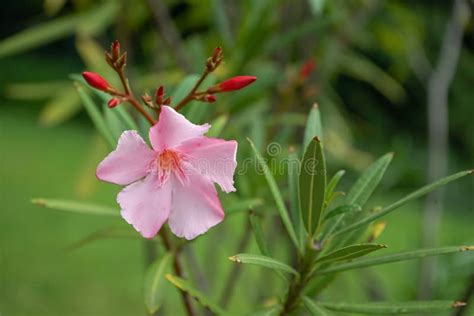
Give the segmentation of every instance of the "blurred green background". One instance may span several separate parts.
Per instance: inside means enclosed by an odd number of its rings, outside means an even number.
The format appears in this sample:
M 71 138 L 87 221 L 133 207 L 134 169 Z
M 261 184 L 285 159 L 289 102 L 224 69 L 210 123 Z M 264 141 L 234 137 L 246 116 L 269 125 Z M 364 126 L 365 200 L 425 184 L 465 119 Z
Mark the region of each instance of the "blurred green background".
M 396 157 L 370 205 L 382 205 L 427 182 L 430 139 L 440 134 L 428 134 L 429 84 L 440 65 L 443 47 L 456 47 L 452 42 L 444 43 L 446 29 L 454 18 L 452 1 L 299 0 L 291 1 L 264 0 L 254 1 L 211 0 L 163 1 L 24 0 L 2 2 L 0 26 L 0 206 L 0 315 L 144 315 L 143 292 L 144 273 L 147 262 L 144 242 L 132 233 L 123 238 L 108 238 L 71 250 L 70 245 L 103 228 L 130 229 L 120 218 L 89 217 L 43 209 L 31 204 L 32 197 L 48 197 L 91 201 L 115 206 L 115 195 L 119 188 L 95 180 L 95 167 L 108 151 L 84 111 L 68 75 L 86 70 L 97 71 L 113 83 L 113 76 L 102 57 L 111 40 L 118 39 L 129 53 L 128 73 L 136 92 L 151 91 L 161 84 L 171 91 L 190 74 L 199 74 L 207 57 L 218 44 L 224 48 L 225 62 L 211 80 L 221 80 L 234 75 L 255 75 L 259 79 L 252 87 L 234 94 L 219 95 L 217 104 L 189 107 L 193 121 L 211 121 L 218 117 L 229 117 L 221 137 L 239 140 L 239 161 L 252 156 L 245 138 L 250 136 L 263 152 L 269 142 L 278 142 L 283 145 L 282 159 L 288 147 L 300 145 L 306 115 L 314 102 L 318 102 L 322 112 L 330 173 L 340 168 L 349 170 L 342 186 L 348 187 L 364 167 L 380 155 L 393 150 Z M 448 147 L 440 152 L 449 159 L 444 175 L 474 167 L 474 35 L 472 17 L 473 1 L 465 1 L 463 8 L 459 55 L 449 57 L 453 78 L 447 82 L 448 114 L 438 113 L 448 124 Z M 419 298 L 420 262 L 408 262 L 342 275 L 322 297 L 329 299 L 366 300 L 370 299 L 409 300 Z M 236 253 L 240 238 L 248 233 L 246 214 L 240 213 L 228 217 L 224 223 L 193 243 L 196 249 L 185 254 L 193 278 L 200 279 L 196 264 L 211 278 L 203 286 L 210 296 L 219 299 L 232 264 L 227 257 Z M 442 220 L 435 245 L 474 244 L 473 179 L 469 177 L 448 187 L 444 195 Z M 380 240 L 393 250 L 414 249 L 423 245 L 425 203 L 421 199 L 387 217 L 387 227 Z M 440 257 L 430 293 L 431 298 L 462 298 L 474 274 L 474 257 L 468 255 Z M 277 293 L 280 285 L 271 274 L 255 268 L 242 267 L 239 284 L 230 300 L 230 309 L 242 315 Z M 261 176 L 237 176 L 238 193 L 223 197 L 225 205 L 232 205 L 239 197 L 264 199 L 263 209 L 273 214 L 274 207 Z M 171 301 L 164 306 L 164 314 L 175 315 L 182 312 L 176 291 L 170 287 Z M 288 256 L 284 237 L 277 235 L 272 238 L 273 251 Z M 269 216 L 265 221 L 266 231 L 282 230 L 278 222 Z M 257 247 L 250 235 L 245 251 L 250 252 Z M 309 75 L 301 74 L 305 64 Z M 474 312 L 472 306 L 464 315 Z

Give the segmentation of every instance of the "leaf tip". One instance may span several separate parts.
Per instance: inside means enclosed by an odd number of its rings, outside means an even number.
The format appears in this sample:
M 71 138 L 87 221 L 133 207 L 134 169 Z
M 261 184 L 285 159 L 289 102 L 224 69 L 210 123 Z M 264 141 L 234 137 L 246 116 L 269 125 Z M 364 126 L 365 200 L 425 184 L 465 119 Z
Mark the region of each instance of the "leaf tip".
M 474 173 L 474 169 L 469 169 L 471 170 L 467 170 L 468 174 L 473 174 Z
M 289 146 L 288 149 L 288 151 L 290 154 L 296 152 L 296 150 L 294 146 Z
M 44 199 L 38 198 L 33 198 L 32 200 L 31 198 L 31 203 L 39 206 L 44 206 L 46 205 L 46 201 L 45 203 Z
M 467 304 L 466 302 L 458 301 L 454 301 L 452 305 L 453 308 L 456 308 L 466 306 Z
M 319 109 L 319 104 L 315 102 L 316 103 L 313 103 L 312 107 L 315 109 Z
M 461 252 L 474 250 L 474 246 L 464 246 L 460 248 L 460 250 Z
M 228 257 L 228 259 L 234 262 L 238 263 L 242 263 L 242 261 L 237 257 L 239 256 L 234 256 L 236 255 Z
M 314 138 L 313 136 L 313 140 L 319 142 L 321 142 L 321 138 L 319 136 L 315 136 Z

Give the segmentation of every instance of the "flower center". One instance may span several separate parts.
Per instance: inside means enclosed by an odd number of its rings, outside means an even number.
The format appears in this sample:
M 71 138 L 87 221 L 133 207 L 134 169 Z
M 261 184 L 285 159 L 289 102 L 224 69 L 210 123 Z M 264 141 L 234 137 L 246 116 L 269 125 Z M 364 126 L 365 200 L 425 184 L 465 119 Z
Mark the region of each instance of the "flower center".
M 179 169 L 180 165 L 180 159 L 179 154 L 175 152 L 170 150 L 165 150 L 159 155 L 158 160 L 158 168 L 163 170 L 164 171 L 170 171 Z
M 161 185 L 165 183 L 168 179 L 172 171 L 175 174 L 179 181 L 183 183 L 186 182 L 186 178 L 184 172 L 182 164 L 182 156 L 177 152 L 170 150 L 165 150 L 159 154 L 156 161 L 156 166 L 158 173 L 158 178 Z

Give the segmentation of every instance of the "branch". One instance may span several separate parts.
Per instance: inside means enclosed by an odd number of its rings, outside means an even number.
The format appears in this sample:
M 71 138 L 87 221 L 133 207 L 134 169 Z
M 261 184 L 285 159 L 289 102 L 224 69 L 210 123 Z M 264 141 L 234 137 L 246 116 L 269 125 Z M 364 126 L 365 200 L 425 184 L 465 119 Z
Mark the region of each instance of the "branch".
M 184 53 L 185 49 L 184 48 L 178 31 L 168 11 L 165 3 L 161 0 L 147 0 L 148 4 L 152 13 L 155 22 L 161 34 L 173 55 L 175 56 L 176 60 L 180 67 L 182 69 L 186 72 L 192 72 L 193 70 L 191 65 L 188 59 Z
M 428 181 L 430 182 L 444 175 L 447 169 L 448 131 L 448 94 L 451 83 L 455 74 L 461 50 L 464 25 L 467 21 L 470 14 L 465 0 L 455 0 L 453 7 L 451 17 L 447 24 L 444 34 L 437 63 L 427 83 L 428 131 L 429 142 L 428 171 Z M 426 246 L 432 246 L 436 244 L 442 213 L 444 190 L 437 190 L 428 195 L 426 199 L 423 226 L 423 241 Z M 420 289 L 420 298 L 427 298 L 431 296 L 431 290 L 436 268 L 434 259 L 422 261 L 422 273 Z

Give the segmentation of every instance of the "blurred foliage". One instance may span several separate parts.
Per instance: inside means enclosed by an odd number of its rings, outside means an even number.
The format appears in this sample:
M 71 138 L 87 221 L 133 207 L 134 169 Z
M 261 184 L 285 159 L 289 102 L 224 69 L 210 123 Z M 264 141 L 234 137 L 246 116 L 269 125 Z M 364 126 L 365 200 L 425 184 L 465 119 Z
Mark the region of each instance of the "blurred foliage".
M 107 153 L 107 145 L 96 136 L 82 109 L 81 100 L 68 76 L 86 69 L 99 72 L 113 84 L 116 80 L 103 61 L 103 52 L 112 40 L 118 38 L 130 53 L 129 73 L 136 92 L 151 91 L 163 83 L 177 100 L 196 77 L 187 74 L 200 72 L 205 59 L 216 45 L 224 46 L 225 63 L 208 83 L 238 74 L 256 75 L 259 80 L 248 89 L 232 96 L 222 95 L 215 105 L 190 104 L 186 114 L 195 122 L 214 121 L 215 133 L 240 140 L 239 162 L 253 155 L 245 137 L 250 136 L 261 153 L 270 142 L 288 143 L 299 151 L 307 116 L 316 101 L 324 118 L 324 133 L 329 175 L 341 168 L 349 169 L 341 184 L 345 188 L 377 155 L 394 150 L 395 158 L 372 206 L 391 200 L 392 196 L 384 195 L 390 187 L 411 189 L 425 183 L 426 147 L 426 82 L 421 82 L 414 72 L 427 70 L 436 61 L 443 32 L 451 7 L 450 1 L 302 0 L 290 1 L 168 0 L 163 14 L 170 15 L 172 23 L 158 24 L 149 0 L 58 0 L 3 2 L 0 23 L 0 85 L 1 89 L 0 144 L 9 151 L 1 155 L 2 194 L 1 239 L 0 310 L 7 315 L 135 315 L 142 307 L 142 279 L 141 244 L 133 240 L 119 241 L 109 240 L 69 253 L 61 249 L 110 224 L 108 219 L 85 218 L 40 211 L 28 205 L 30 197 L 38 195 L 76 199 L 92 199 L 113 206 L 115 189 L 98 184 L 94 176 L 95 165 Z M 474 153 L 474 89 L 474 34 L 472 20 L 465 31 L 461 56 L 449 97 L 450 171 L 472 168 Z M 415 280 L 419 273 L 417 263 L 403 263 L 342 276 L 324 293 L 325 299 L 366 300 L 377 294 L 390 299 L 408 300 L 416 297 Z M 212 276 L 207 285 L 208 293 L 220 293 L 223 279 L 233 266 L 226 259 L 236 249 L 238 241 L 234 236 L 246 234 L 246 213 L 238 210 L 224 224 L 209 233 L 207 238 L 219 240 L 218 245 L 197 240 L 193 243 L 202 269 Z M 452 207 L 446 212 L 442 238 L 444 244 L 472 243 L 472 179 L 449 187 L 447 197 Z M 413 248 L 420 243 L 420 205 L 414 205 L 396 215 L 392 214 L 379 242 L 389 242 L 393 249 Z M 244 313 L 241 300 L 259 301 L 263 287 L 276 295 L 282 283 L 271 274 L 247 266 L 231 302 L 231 309 Z M 473 261 L 462 256 L 441 259 L 436 295 L 441 297 L 461 295 Z M 236 195 L 223 196 L 223 205 L 236 205 L 236 201 L 272 200 L 262 176 L 251 173 L 236 179 L 239 190 Z M 290 254 L 278 235 L 268 245 L 274 255 L 285 258 Z M 279 225 L 272 216 L 263 218 L 261 225 L 265 235 Z M 307 78 L 302 78 L 300 68 L 309 60 L 315 60 L 316 67 Z M 175 292 L 172 303 L 166 303 L 165 310 L 175 312 L 179 297 Z M 126 228 L 126 224 L 115 219 L 112 233 Z M 257 244 L 252 241 L 245 252 L 257 253 Z M 167 35 L 174 30 L 179 36 L 177 41 L 170 41 Z M 290 150 L 284 147 L 281 155 L 272 159 L 283 160 Z M 276 215 L 279 210 L 266 204 L 265 211 Z M 119 130 L 107 136 L 112 144 Z M 95 100 L 103 102 L 98 95 L 83 94 Z M 285 182 L 284 175 L 275 178 L 280 184 Z M 254 207 L 258 213 L 262 205 L 260 201 Z M 114 121 L 119 113 L 106 119 Z

